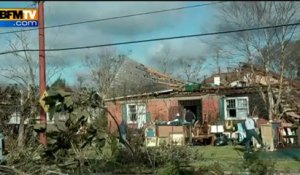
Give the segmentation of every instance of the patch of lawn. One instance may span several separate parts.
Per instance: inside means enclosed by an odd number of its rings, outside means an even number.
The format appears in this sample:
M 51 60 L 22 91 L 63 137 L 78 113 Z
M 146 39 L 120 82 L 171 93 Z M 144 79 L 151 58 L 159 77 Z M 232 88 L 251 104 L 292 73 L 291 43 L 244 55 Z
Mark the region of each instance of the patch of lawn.
M 230 171 L 233 171 L 238 168 L 242 166 L 244 158 L 244 146 L 218 146 L 220 147 L 214 146 L 195 146 L 191 148 L 194 152 L 198 151 L 204 159 L 202 160 L 191 162 L 191 166 L 197 167 L 203 165 L 211 165 L 217 162 L 221 166 Z M 300 171 L 300 149 L 290 149 L 292 150 L 287 149 L 282 151 L 281 150 L 272 152 L 257 152 L 254 154 L 258 154 L 261 159 L 267 159 L 275 161 L 275 170 L 281 170 Z
M 241 146 L 218 146 L 220 147 L 214 146 L 204 146 L 202 147 L 194 147 L 194 149 L 198 149 L 199 152 L 203 153 L 203 157 L 209 159 L 232 159 L 243 158 L 243 147 Z

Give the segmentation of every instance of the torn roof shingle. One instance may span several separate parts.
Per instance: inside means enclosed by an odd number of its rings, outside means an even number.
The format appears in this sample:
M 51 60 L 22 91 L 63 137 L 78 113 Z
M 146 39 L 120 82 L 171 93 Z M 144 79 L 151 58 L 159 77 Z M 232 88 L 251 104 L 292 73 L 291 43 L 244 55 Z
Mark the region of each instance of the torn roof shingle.
M 130 59 L 126 58 L 124 60 L 116 74 L 114 79 L 110 86 L 108 94 L 106 98 L 118 97 L 123 96 L 137 94 L 147 93 L 151 92 L 160 91 L 179 88 L 184 85 L 184 83 L 171 77 L 168 75 L 159 72 L 151 68 L 149 68 L 141 64 Z

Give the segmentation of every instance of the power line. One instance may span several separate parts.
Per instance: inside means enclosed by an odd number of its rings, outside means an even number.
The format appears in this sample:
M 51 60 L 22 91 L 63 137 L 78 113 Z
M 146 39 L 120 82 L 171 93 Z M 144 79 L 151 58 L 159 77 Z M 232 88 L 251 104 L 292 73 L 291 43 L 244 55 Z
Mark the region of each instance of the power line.
M 194 8 L 206 6 L 212 5 L 220 3 L 224 3 L 227 1 L 222 1 L 224 2 L 214 2 L 210 3 L 193 5 L 167 9 L 152 11 L 126 15 L 112 17 L 106 18 L 97 19 L 93 20 L 89 20 L 85 21 L 77 22 L 62 24 L 57 25 L 49 26 L 44 27 L 44 29 L 54 28 L 58 27 L 62 27 L 75 25 L 89 23 L 106 21 L 111 20 L 126 18 L 139 16 L 152 14 L 159 13 L 174 11 L 179 10 Z M 27 29 L 14 31 L 2 32 L 1 31 L 0 35 L 7 34 L 17 33 L 26 31 L 30 31 L 42 29 L 43 28 L 35 28 L 31 29 Z
M 132 41 L 120 42 L 104 44 L 94 45 L 86 46 L 72 47 L 66 48 L 48 49 L 43 50 L 45 51 L 57 51 L 76 50 L 85 49 L 101 47 L 113 46 L 118 45 L 122 45 L 140 43 L 151 42 L 155 41 L 168 40 L 185 38 L 189 38 L 196 37 L 214 35 L 225 34 L 232 33 L 249 31 L 265 29 L 275 28 L 292 26 L 296 26 L 300 24 L 300 22 L 298 22 L 296 23 L 287 24 L 277 25 L 271 26 L 259 27 L 244 29 L 233 30 L 216 32 L 206 33 L 199 34 L 183 35 L 178 36 L 166 37 L 157 38 L 140 40 Z M 21 49 L 23 50 L 18 50 L 2 52 L 1 51 L 0 55 L 22 52 L 34 52 L 41 51 L 38 49 Z

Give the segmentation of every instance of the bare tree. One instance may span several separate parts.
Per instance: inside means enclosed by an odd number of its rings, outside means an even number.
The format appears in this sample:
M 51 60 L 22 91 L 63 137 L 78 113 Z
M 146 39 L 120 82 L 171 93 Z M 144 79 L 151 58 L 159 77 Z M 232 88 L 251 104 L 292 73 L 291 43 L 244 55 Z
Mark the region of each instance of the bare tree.
M 21 97 L 20 101 L 22 104 L 20 110 L 19 108 L 21 114 L 18 137 L 18 146 L 22 147 L 24 143 L 25 123 L 26 118 L 35 118 L 38 114 L 38 90 L 37 86 L 38 74 L 39 67 L 38 58 L 33 55 L 29 52 L 24 52 L 18 52 L 12 53 L 13 58 L 15 58 L 15 62 L 8 63 L 5 67 L 0 68 L 0 76 L 5 78 L 18 84 L 20 88 Z M 11 39 L 8 41 L 10 50 L 14 51 L 15 50 L 28 50 L 31 44 L 29 40 L 28 33 L 24 32 L 15 33 L 15 39 Z M 55 74 L 58 73 L 58 69 L 54 68 L 54 69 L 48 73 L 51 77 Z
M 13 53 L 13 56 L 18 59 L 16 64 L 19 64 L 19 66 L 15 66 L 15 64 L 7 65 L 7 68 L 2 68 L 0 71 L 1 76 L 16 82 L 20 86 L 20 90 L 21 98 L 20 96 L 21 110 L 20 108 L 21 114 L 18 137 L 18 146 L 22 148 L 24 141 L 25 125 L 25 121 L 28 115 L 36 115 L 38 110 L 34 109 L 36 106 L 36 100 L 35 95 L 37 92 L 36 84 L 38 67 L 38 63 L 29 52 L 24 52 L 22 53 Z M 28 40 L 25 33 L 21 32 L 15 34 L 17 40 L 9 40 L 9 46 L 11 50 L 17 50 L 20 48 L 25 49 L 29 49 L 30 42 Z M 29 104 L 30 109 L 30 114 L 25 114 L 24 104 Z
M 77 73 L 76 75 L 76 79 L 78 83 L 79 88 L 82 88 L 83 87 L 85 82 L 85 78 L 86 76 L 85 75 L 81 73 Z
M 200 80 L 201 76 L 201 71 L 203 67 L 203 64 L 205 60 L 203 57 L 199 56 L 200 57 L 181 57 L 177 58 L 175 62 L 175 66 L 177 67 L 177 72 L 175 72 L 179 78 L 186 80 L 188 82 L 197 82 Z
M 286 50 L 286 58 L 284 63 L 288 68 L 285 73 L 285 76 L 291 79 L 297 79 L 297 75 L 299 67 L 300 59 L 300 40 L 296 40 L 298 41 L 293 41 L 288 44 Z M 272 67 L 274 72 L 280 73 L 281 61 L 279 58 L 280 57 L 275 57 L 274 62 Z M 279 47 L 277 43 L 277 47 L 274 48 L 274 56 L 275 55 L 280 55 L 280 51 L 278 48 Z M 276 48 L 278 49 L 276 50 L 275 50 Z
M 167 43 L 163 43 L 163 46 L 161 50 L 153 56 L 152 56 L 151 60 L 152 64 L 156 66 L 161 72 L 178 78 L 187 81 L 199 81 L 200 75 L 204 61 L 205 61 L 204 57 L 198 56 L 200 57 L 188 56 L 180 56 L 172 55 L 172 50 L 171 46 Z
M 243 55 L 252 66 L 252 78 L 256 78 L 256 73 L 254 70 L 253 64 L 255 60 L 259 60 L 262 64 L 265 72 L 267 89 L 267 94 L 264 93 L 260 86 L 259 91 L 268 108 L 269 120 L 271 120 L 278 117 L 278 110 L 281 99 L 284 75 L 287 69 L 286 64 L 287 57 L 286 50 L 287 46 L 293 37 L 296 26 L 285 26 L 285 27 L 265 29 L 261 30 L 241 32 L 230 34 L 225 38 L 232 47 L 231 48 Z M 290 1 L 278 2 L 274 1 L 257 1 L 253 2 L 233 2 L 227 5 L 222 6 L 221 8 L 219 28 L 222 30 L 247 28 L 278 25 L 292 23 L 296 21 L 296 15 L 298 3 Z M 274 94 L 271 81 L 271 71 L 273 63 L 277 58 L 280 64 L 279 73 L 280 73 L 279 84 L 279 89 L 278 96 L 275 103 L 274 98 L 273 99 Z M 274 47 L 280 51 L 279 55 L 274 55 Z
M 158 67 L 158 69 L 164 73 L 172 74 L 174 69 L 174 60 L 175 62 L 174 56 L 171 55 L 171 48 L 169 44 L 165 43 L 164 42 L 161 52 L 158 53 L 153 56 L 152 55 L 151 61 L 154 65 Z
M 288 54 L 289 52 L 288 58 L 289 58 L 287 62 L 287 66 L 289 67 L 287 74 L 287 76 L 293 79 L 295 79 L 300 80 L 300 40 L 297 40 L 297 41 L 290 44 L 289 50 Z
M 201 39 L 202 42 L 207 44 L 208 46 L 206 53 L 204 56 L 208 59 L 212 59 L 211 64 L 214 65 L 214 68 L 218 68 L 220 73 L 221 71 L 222 64 L 223 65 L 229 66 L 230 64 L 231 59 L 235 56 L 237 56 L 229 49 L 228 49 L 227 45 L 222 38 L 223 37 L 217 36 L 212 38 L 211 37 L 207 38 Z
M 127 57 L 123 54 L 118 54 L 115 48 L 104 48 L 100 50 L 100 54 L 98 54 L 96 58 L 94 56 L 94 58 L 88 55 L 85 59 L 86 66 L 87 66 L 90 72 L 92 81 L 93 83 L 97 88 L 96 88 L 98 92 L 99 92 L 101 97 L 105 97 L 116 74 L 125 57 Z

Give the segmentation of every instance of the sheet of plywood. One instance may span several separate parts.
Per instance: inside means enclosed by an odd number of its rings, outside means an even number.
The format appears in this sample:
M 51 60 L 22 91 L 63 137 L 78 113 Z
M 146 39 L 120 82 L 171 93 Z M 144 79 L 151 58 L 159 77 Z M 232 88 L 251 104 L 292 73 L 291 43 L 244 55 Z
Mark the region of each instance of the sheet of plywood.
M 273 129 L 271 124 L 262 124 L 261 127 L 261 134 L 263 143 L 269 147 L 270 147 L 270 149 L 272 152 L 275 148 L 274 141 L 274 134 Z
M 188 131 L 187 126 L 157 126 L 157 133 L 158 137 L 170 137 L 168 136 L 172 133 L 184 133 L 185 138 L 186 137 L 188 136 L 188 132 L 186 131 Z

